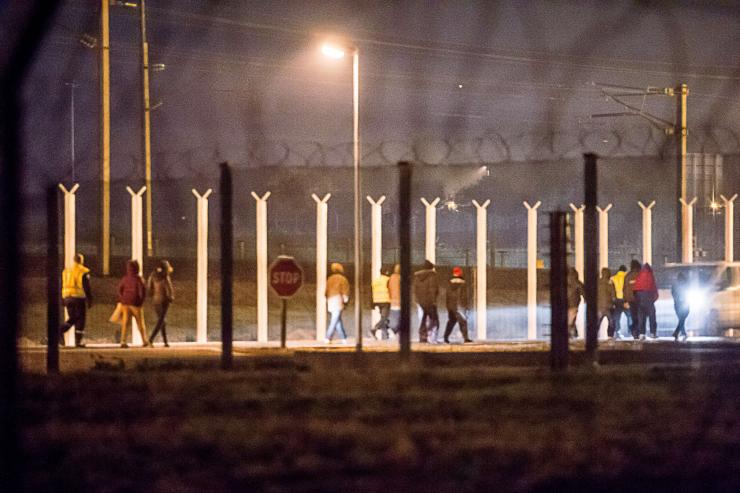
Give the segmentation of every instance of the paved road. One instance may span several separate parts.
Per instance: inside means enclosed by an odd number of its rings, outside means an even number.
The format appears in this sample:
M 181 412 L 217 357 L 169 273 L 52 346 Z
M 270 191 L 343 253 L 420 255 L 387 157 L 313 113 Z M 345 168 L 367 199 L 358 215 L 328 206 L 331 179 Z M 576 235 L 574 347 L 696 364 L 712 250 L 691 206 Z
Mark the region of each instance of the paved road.
M 94 369 L 129 369 L 144 365 L 173 365 L 177 362 L 190 363 L 217 364 L 221 349 L 220 342 L 205 343 L 174 343 L 168 348 L 157 346 L 153 348 L 132 347 L 124 350 L 113 344 L 92 344 L 85 348 L 61 348 L 60 353 L 60 366 L 62 372 L 83 371 Z M 662 339 L 637 343 L 630 341 L 619 341 L 613 344 L 601 343 L 599 355 L 599 364 L 657 363 L 662 364 L 701 364 L 713 362 L 740 361 L 740 343 L 737 339 L 697 338 L 678 344 L 671 339 Z M 492 365 L 547 366 L 549 345 L 546 341 L 497 341 L 468 344 L 443 344 L 435 345 L 412 343 L 415 361 L 463 365 L 467 362 L 486 360 Z M 253 342 L 235 342 L 234 353 L 237 362 L 243 358 L 292 356 L 296 358 L 342 362 L 357 361 L 354 343 L 328 345 L 306 340 L 289 342 L 287 350 L 280 349 L 278 341 L 265 344 Z M 379 360 L 387 360 L 390 365 L 397 360 L 398 343 L 385 341 L 366 341 L 364 345 L 364 357 Z M 27 346 L 20 349 L 20 362 L 27 372 L 45 372 L 46 347 L 42 346 Z M 571 344 L 571 362 L 581 364 L 585 359 L 582 340 Z

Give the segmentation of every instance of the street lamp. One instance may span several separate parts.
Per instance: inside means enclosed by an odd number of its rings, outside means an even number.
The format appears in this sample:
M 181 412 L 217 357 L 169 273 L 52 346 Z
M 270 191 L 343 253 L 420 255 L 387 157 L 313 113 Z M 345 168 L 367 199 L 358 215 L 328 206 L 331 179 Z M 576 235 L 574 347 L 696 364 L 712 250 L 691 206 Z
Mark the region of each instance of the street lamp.
M 347 52 L 351 52 L 353 60 L 353 154 L 354 176 L 354 302 L 355 328 L 357 340 L 357 350 L 361 352 L 363 339 L 361 312 L 361 290 L 362 280 L 361 245 L 362 221 L 360 201 L 360 164 L 359 141 L 359 49 L 355 46 L 338 45 L 327 41 L 320 47 L 323 55 L 333 59 L 342 59 Z

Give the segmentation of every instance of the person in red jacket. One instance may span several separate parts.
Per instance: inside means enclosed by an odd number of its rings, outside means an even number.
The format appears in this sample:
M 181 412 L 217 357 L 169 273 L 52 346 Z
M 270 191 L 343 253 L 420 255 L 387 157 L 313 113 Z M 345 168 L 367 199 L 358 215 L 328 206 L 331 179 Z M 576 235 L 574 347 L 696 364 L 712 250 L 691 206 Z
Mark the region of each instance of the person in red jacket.
M 640 340 L 644 340 L 646 332 L 646 319 L 650 317 L 650 338 L 657 338 L 657 324 L 655 307 L 655 303 L 658 298 L 658 292 L 653 271 L 649 263 L 645 263 L 641 269 L 633 285 L 633 290 L 638 309 L 638 322 L 637 326 Z
M 120 281 L 118 287 L 118 300 L 121 304 L 121 348 L 128 348 L 127 341 L 127 330 L 132 317 L 135 319 L 142 338 L 144 347 L 151 347 L 147 334 L 142 306 L 146 296 L 146 288 L 143 279 L 139 273 L 140 268 L 138 262 L 134 260 L 129 260 L 126 265 L 126 273 Z

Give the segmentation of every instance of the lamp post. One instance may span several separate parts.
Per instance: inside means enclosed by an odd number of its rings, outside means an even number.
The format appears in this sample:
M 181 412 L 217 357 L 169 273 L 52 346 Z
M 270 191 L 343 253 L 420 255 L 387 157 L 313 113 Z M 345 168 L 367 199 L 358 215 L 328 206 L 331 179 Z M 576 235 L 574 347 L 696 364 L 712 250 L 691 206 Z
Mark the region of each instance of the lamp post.
M 327 57 L 335 59 L 342 59 L 347 51 L 352 52 L 353 66 L 353 156 L 354 178 L 354 299 L 355 328 L 357 341 L 356 347 L 358 351 L 362 350 L 363 339 L 361 313 L 361 287 L 362 283 L 361 242 L 362 220 L 360 202 L 360 167 L 359 136 L 359 49 L 355 46 L 342 46 L 329 43 L 324 43 L 321 48 L 321 52 Z

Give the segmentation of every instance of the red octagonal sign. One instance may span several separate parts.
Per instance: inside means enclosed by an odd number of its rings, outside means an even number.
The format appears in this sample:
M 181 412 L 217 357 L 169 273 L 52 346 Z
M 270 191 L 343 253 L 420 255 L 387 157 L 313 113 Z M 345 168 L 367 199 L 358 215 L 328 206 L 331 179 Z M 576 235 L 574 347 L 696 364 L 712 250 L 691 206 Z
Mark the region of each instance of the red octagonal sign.
M 280 255 L 270 266 L 269 273 L 270 284 L 275 293 L 282 298 L 290 298 L 299 290 L 303 283 L 303 270 L 295 261 L 293 257 Z

